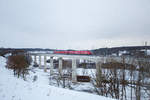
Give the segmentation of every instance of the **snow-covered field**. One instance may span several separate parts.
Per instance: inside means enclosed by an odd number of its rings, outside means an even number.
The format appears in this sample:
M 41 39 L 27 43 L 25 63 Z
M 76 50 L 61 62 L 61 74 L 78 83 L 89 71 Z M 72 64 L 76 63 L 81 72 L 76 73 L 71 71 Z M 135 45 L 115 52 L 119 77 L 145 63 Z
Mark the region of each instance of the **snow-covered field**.
M 34 75 L 35 77 L 34 72 L 30 73 L 30 75 L 26 76 L 30 79 L 26 81 L 20 78 L 14 77 L 13 72 L 12 70 L 9 70 L 5 68 L 5 64 L 6 60 L 5 58 L 0 57 L 0 100 L 113 100 L 110 98 L 108 98 L 100 96 L 87 93 L 74 91 L 66 89 L 56 87 L 52 86 L 49 85 L 48 73 L 46 73 L 41 69 L 39 69 L 33 70 L 38 72 L 38 74 L 36 73 L 37 76 L 37 80 L 35 81 L 33 81 Z

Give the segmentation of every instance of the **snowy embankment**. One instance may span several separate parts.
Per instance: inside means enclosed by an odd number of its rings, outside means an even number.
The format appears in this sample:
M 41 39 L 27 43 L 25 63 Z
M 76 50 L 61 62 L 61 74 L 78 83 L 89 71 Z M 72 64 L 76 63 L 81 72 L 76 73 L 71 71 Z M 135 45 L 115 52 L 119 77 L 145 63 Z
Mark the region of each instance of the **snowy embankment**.
M 5 65 L 6 59 L 1 57 L 0 58 L 0 100 L 112 100 L 112 99 L 100 96 L 87 93 L 80 92 L 68 90 L 69 89 L 64 89 L 51 86 L 47 84 L 42 84 L 45 82 L 39 82 L 42 81 L 46 81 L 45 79 L 41 79 L 36 82 L 27 81 L 23 81 L 25 80 L 13 76 L 13 74 L 12 70 L 9 70 L 4 67 Z M 43 73 L 44 75 L 44 72 Z

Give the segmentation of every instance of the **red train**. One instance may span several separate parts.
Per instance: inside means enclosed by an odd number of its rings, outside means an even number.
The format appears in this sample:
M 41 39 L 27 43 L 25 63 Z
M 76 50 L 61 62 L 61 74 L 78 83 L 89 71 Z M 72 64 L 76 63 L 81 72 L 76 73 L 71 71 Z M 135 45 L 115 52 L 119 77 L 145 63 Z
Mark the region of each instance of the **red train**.
M 65 50 L 63 51 L 55 51 L 52 53 L 57 54 L 70 54 L 83 55 L 92 55 L 92 52 L 90 51 L 74 51 L 70 50 L 72 51 L 68 50 L 70 51 Z

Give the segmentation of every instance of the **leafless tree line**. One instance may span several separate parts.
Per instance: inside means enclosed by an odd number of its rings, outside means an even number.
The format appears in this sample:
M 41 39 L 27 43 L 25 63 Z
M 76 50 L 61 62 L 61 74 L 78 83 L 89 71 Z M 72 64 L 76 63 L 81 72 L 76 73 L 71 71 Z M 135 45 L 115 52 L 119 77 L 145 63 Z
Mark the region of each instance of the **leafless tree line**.
M 145 100 L 149 98 L 150 98 L 150 81 L 148 81 L 148 79 L 150 80 L 150 63 L 143 60 L 142 61 L 138 60 L 140 58 L 136 58 L 132 59 L 131 64 L 127 64 L 125 61 L 125 58 L 122 58 L 122 62 L 118 62 L 114 60 L 112 60 L 112 62 L 101 63 L 97 64 L 99 65 L 99 70 L 98 70 L 96 75 L 92 79 L 92 83 L 95 88 L 95 92 L 100 95 L 107 96 L 105 97 L 110 97 L 122 100 L 141 100 L 144 98 Z

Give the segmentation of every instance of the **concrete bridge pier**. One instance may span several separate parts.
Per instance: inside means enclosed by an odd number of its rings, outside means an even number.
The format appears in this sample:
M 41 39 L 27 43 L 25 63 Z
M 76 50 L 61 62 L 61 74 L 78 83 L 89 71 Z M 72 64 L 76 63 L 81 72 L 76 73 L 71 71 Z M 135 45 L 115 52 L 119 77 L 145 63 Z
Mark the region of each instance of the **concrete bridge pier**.
M 39 55 L 39 67 L 40 69 L 42 65 L 41 64 L 41 55 Z
M 101 62 L 98 60 L 96 60 L 96 80 L 99 81 L 100 81 L 102 76 L 102 72 L 101 68 L 102 62 Z
M 50 75 L 54 74 L 53 73 L 54 66 L 53 63 L 53 57 L 50 57 Z
M 46 55 L 44 55 L 44 69 L 45 73 L 47 70 L 47 66 L 46 62 L 47 58 L 46 60 Z
M 77 78 L 76 67 L 77 67 L 76 63 L 76 59 L 72 59 L 72 82 L 77 82 Z
M 36 55 L 34 55 L 34 64 L 38 63 L 37 62 Z
M 59 66 L 58 70 L 61 76 L 62 76 L 62 58 L 59 58 L 59 65 L 57 66 Z

